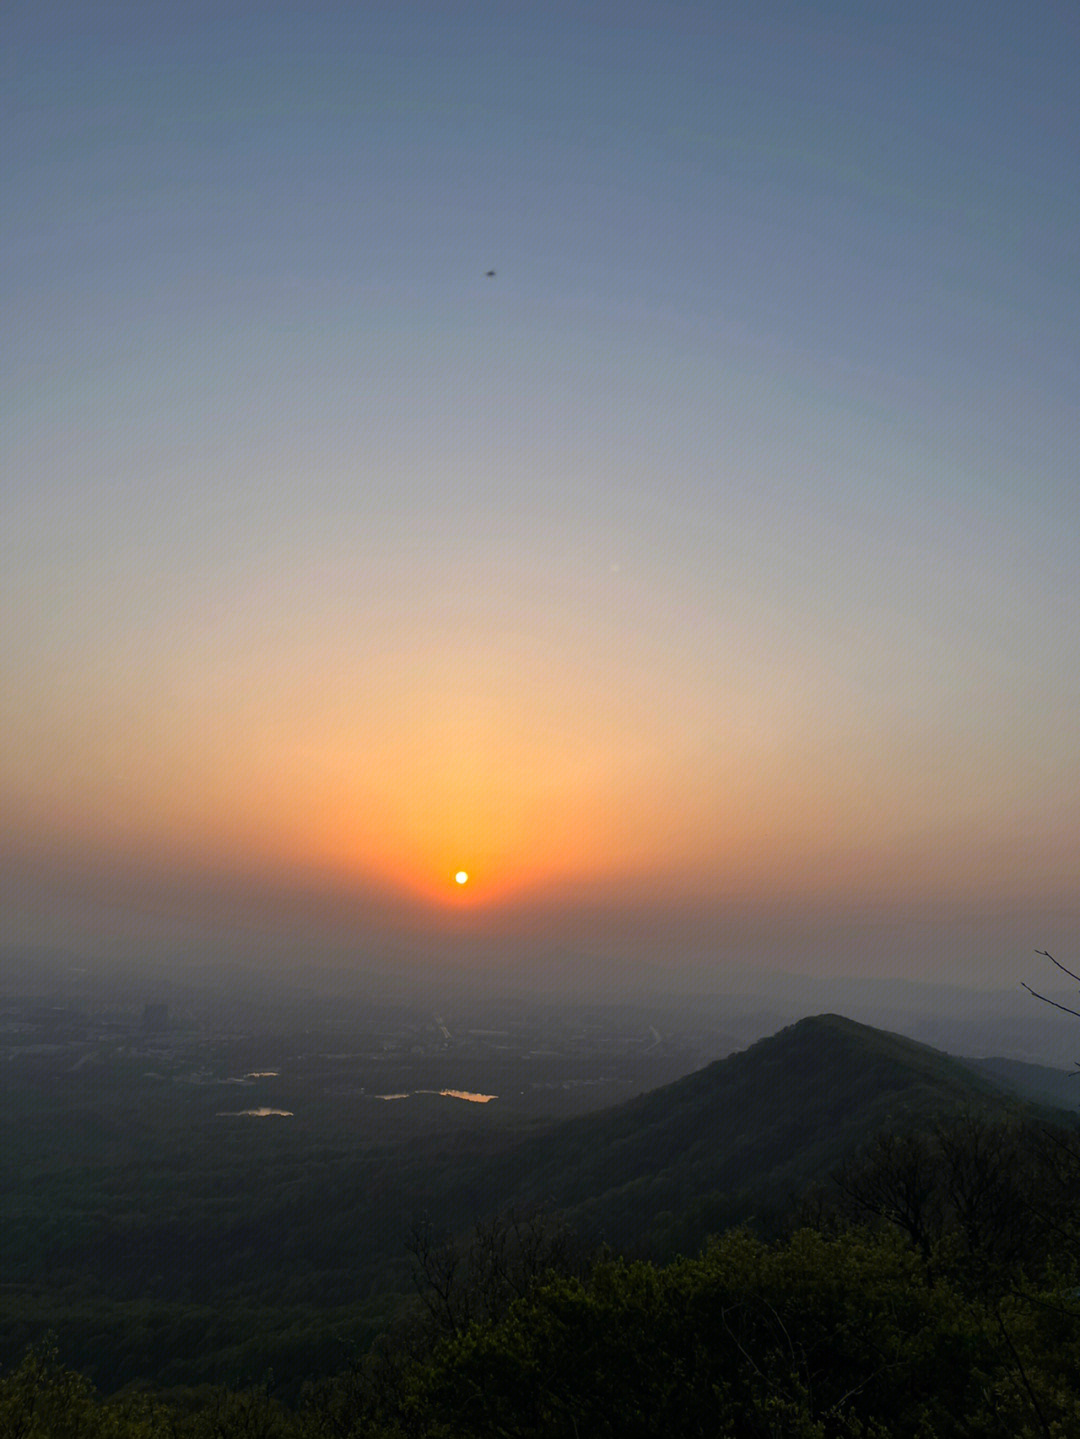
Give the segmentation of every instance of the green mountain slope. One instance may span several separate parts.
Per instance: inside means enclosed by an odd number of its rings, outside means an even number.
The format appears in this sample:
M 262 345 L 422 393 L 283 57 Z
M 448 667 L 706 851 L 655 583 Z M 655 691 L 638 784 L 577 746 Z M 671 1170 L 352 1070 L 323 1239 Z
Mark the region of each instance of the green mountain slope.
M 588 1240 L 605 1239 L 617 1245 L 635 1244 L 675 1221 L 682 1237 L 693 1240 L 695 1224 L 684 1219 L 697 1214 L 702 1235 L 719 1224 L 745 1219 L 756 1208 L 783 1204 L 887 1127 L 908 1128 L 970 1108 L 1001 1112 L 1017 1102 L 997 1084 L 960 1061 L 919 1043 L 830 1014 L 807 1019 L 683 1079 L 610 1110 L 572 1121 L 520 1145 L 513 1155 L 490 1166 L 489 1192 L 566 1209 Z

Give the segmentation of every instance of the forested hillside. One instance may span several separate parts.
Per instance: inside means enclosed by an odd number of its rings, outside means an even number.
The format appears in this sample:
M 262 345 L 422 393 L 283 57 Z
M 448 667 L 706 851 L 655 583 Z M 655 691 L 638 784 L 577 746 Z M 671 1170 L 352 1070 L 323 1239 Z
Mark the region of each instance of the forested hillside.
M 74 1100 L 70 1091 L 18 1093 L 6 1111 L 2 1341 L 6 1366 L 51 1331 L 61 1357 L 108 1393 L 132 1383 L 159 1391 L 210 1383 L 242 1388 L 271 1374 L 273 1393 L 295 1405 L 306 1387 L 360 1364 L 395 1332 L 394 1384 L 413 1384 L 411 1404 L 435 1404 L 451 1352 L 477 1322 L 490 1334 L 511 1322 L 511 1302 L 535 1304 L 544 1285 L 584 1318 L 644 1286 L 662 1327 L 669 1285 L 715 1281 L 716 1267 L 693 1268 L 709 1239 L 742 1224 L 756 1265 L 799 1264 L 791 1235 L 809 1220 L 825 1245 L 857 1226 L 859 1264 L 894 1266 L 897 1241 L 931 1288 L 947 1277 L 964 1304 L 993 1271 L 994 1301 L 1016 1301 L 1016 1281 L 1048 1293 L 1070 1276 L 1074 1149 L 1062 1114 L 1057 1126 L 966 1064 L 911 1041 L 830 1015 L 806 1020 L 692 1075 L 622 1105 L 545 1129 L 500 1122 L 494 1106 L 460 1105 L 449 1125 L 435 1101 L 391 1122 L 391 1106 L 374 1106 L 378 1126 L 359 1127 L 364 1110 L 328 1111 L 325 1126 L 180 1126 L 164 1098 L 155 1114 L 121 1085 Z M 603 1244 L 610 1253 L 677 1267 L 623 1271 L 592 1259 Z M 438 1351 L 442 1379 L 418 1381 L 401 1356 L 432 1364 Z M 427 1325 L 409 1327 L 416 1281 L 427 1300 Z M 555 1321 L 536 1313 L 527 1323 L 537 1336 Z M 684 1344 L 664 1330 L 655 1345 Z
M 570 1215 L 577 1230 L 593 1242 L 633 1245 L 695 1247 L 718 1227 L 766 1213 L 782 1213 L 803 1190 L 885 1127 L 914 1127 L 968 1108 L 1002 1112 L 1017 1103 L 1012 1095 L 961 1062 L 919 1043 L 832 1015 L 809 1018 L 678 1081 L 611 1110 L 578 1119 L 522 1143 L 512 1154 L 498 1157 L 487 1169 L 489 1191 L 514 1199 L 550 1204 Z

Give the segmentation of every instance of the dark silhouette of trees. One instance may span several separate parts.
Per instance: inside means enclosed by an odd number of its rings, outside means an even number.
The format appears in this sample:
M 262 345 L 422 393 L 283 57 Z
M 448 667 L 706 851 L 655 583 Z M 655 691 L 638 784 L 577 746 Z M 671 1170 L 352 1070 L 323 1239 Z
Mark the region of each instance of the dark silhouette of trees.
M 1080 1268 L 1080 1239 L 1074 1199 L 1080 1185 L 1080 1134 L 1028 1116 L 998 1121 L 970 1112 L 925 1132 L 887 1132 L 833 1173 L 842 1219 L 899 1229 L 931 1268 L 947 1267 L 977 1288 L 1002 1290 L 1015 1284 L 1018 1274 L 1040 1279 L 1052 1266 Z
M 530 1293 L 541 1280 L 555 1273 L 566 1274 L 575 1270 L 575 1246 L 568 1226 L 554 1214 L 540 1206 L 521 1206 L 476 1224 L 466 1240 L 438 1233 L 426 1216 L 413 1222 L 407 1248 L 413 1260 L 413 1283 L 426 1318 L 429 1337 L 440 1338 L 459 1334 L 475 1323 L 501 1318 L 512 1303 Z

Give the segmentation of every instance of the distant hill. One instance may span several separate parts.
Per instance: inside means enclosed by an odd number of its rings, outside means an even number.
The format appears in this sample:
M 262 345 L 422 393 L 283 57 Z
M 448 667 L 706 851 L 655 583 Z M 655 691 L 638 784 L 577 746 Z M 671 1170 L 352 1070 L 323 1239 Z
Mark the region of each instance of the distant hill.
M 1080 1069 L 1062 1070 L 1005 1058 L 985 1058 L 965 1061 L 977 1073 L 1029 1103 L 1070 1111 L 1075 1117 L 1080 1110 Z
M 714 1229 L 786 1203 L 887 1127 L 909 1128 L 968 1109 L 1004 1112 L 1018 1101 L 992 1074 L 919 1043 L 836 1015 L 810 1017 L 676 1082 L 611 1109 L 568 1122 L 521 1144 L 510 1157 L 494 1161 L 485 1188 L 521 1201 L 543 1202 L 566 1212 L 585 1239 L 629 1247 L 664 1235 L 690 1246 Z

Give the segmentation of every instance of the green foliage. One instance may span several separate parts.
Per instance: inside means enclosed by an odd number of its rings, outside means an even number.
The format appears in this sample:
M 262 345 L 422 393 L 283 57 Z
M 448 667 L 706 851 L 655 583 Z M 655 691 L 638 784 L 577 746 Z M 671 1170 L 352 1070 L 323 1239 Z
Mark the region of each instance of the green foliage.
M 500 1302 L 493 1317 L 428 1335 L 429 1349 L 388 1355 L 309 1389 L 298 1408 L 288 1409 L 273 1398 L 268 1384 L 241 1392 L 210 1390 L 196 1404 L 168 1406 L 142 1395 L 100 1400 L 86 1379 L 60 1367 L 52 1350 L 35 1350 L 0 1381 L 0 1439 L 387 1439 L 493 1439 L 498 1436 L 544 1439 L 683 1439 L 1064 1439 L 1080 1434 L 1080 1315 L 1072 1306 L 1073 1283 L 975 1291 L 967 1274 L 953 1274 L 948 1246 L 925 1255 L 898 1231 L 850 1229 L 831 1234 L 806 1229 L 772 1245 L 740 1229 L 714 1239 L 700 1255 L 666 1265 L 601 1256 L 585 1274 L 532 1275 L 519 1297 Z
M 400 1422 L 403 1432 L 436 1436 L 497 1435 L 591 1436 L 722 1435 L 738 1439 L 829 1439 L 856 1435 L 895 1439 L 970 1438 L 1080 1433 L 1078 1330 L 1057 1305 L 1044 1309 L 1018 1299 L 982 1303 L 930 1273 L 920 1255 L 898 1237 L 851 1231 L 834 1238 L 803 1230 L 782 1245 L 770 1246 L 742 1231 L 715 1240 L 703 1255 L 662 1267 L 613 1259 L 599 1263 L 587 1280 L 555 1278 L 495 1324 L 481 1325 L 443 1344 L 429 1365 L 418 1371 Z
M 102 1400 L 85 1376 L 62 1365 L 51 1340 L 29 1350 L 19 1365 L 0 1377 L 0 1439 L 302 1439 L 302 1419 L 270 1397 L 266 1386 L 233 1392 L 223 1389 L 210 1390 L 196 1406 L 171 1406 L 145 1393 L 134 1393 Z
M 50 1339 L 27 1352 L 20 1365 L 0 1377 L 0 1436 L 4 1439 L 154 1439 L 171 1434 L 167 1413 L 143 1395 L 108 1404 L 100 1402 L 88 1378 L 63 1366 Z

